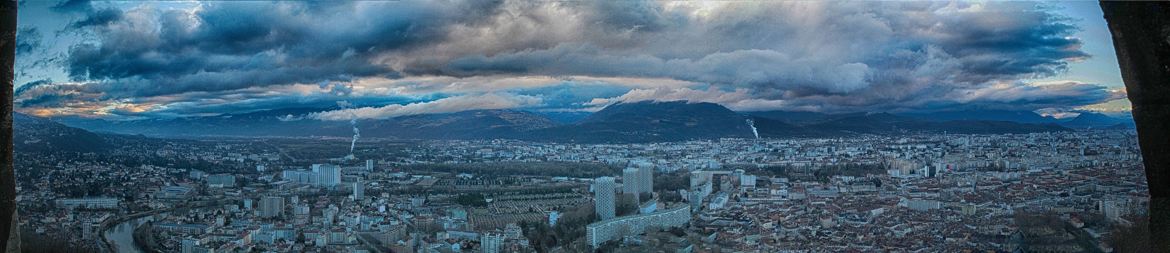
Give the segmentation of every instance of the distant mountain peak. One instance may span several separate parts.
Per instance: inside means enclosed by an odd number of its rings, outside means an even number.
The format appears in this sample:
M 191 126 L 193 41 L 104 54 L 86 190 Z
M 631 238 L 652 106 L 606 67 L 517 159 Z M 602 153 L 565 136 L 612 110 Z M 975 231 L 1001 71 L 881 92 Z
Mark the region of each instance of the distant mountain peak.
M 675 141 L 729 137 L 746 138 L 753 135 L 743 116 L 718 104 L 705 102 L 692 103 L 685 101 L 638 101 L 640 102 L 617 103 L 608 106 L 575 124 L 536 131 L 529 139 L 540 140 L 578 142 L 644 142 Z
M 1084 111 L 1072 119 L 1059 123 L 1064 126 L 1074 128 L 1131 128 L 1134 124 L 1132 119 L 1128 118 L 1120 118 L 1114 117 L 1101 113 Z

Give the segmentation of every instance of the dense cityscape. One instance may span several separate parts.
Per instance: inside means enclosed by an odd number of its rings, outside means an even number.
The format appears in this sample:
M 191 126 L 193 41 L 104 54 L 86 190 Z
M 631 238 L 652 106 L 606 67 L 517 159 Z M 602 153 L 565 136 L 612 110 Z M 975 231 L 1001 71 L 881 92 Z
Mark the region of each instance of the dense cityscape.
M 9 107 L 0 116 L 0 157 L 0 246 L 6 252 L 175 252 L 179 253 L 320 252 L 494 253 L 499 252 L 811 253 L 818 252 L 1170 252 L 1170 159 L 1159 153 L 1170 149 L 1168 100 L 1170 3 L 1134 1 L 536 1 L 514 0 L 312 1 L 212 1 L 0 0 L 0 51 Z
M 672 249 L 682 252 L 873 251 L 1035 251 L 1058 252 L 1110 251 L 1113 232 L 1132 225 L 1145 210 L 1146 187 L 1132 130 L 1085 131 L 986 135 L 935 134 L 796 139 L 735 139 L 643 144 L 556 144 L 504 140 L 454 141 L 372 141 L 361 143 L 350 158 L 341 139 L 224 139 L 202 140 L 125 138 L 127 144 L 105 156 L 52 156 L 31 153 L 19 158 L 21 225 L 29 235 L 64 243 L 77 250 L 195 252 L 311 251 L 316 252 L 575 252 L 595 250 L 633 252 Z M 335 157 L 304 155 L 330 145 L 340 148 Z

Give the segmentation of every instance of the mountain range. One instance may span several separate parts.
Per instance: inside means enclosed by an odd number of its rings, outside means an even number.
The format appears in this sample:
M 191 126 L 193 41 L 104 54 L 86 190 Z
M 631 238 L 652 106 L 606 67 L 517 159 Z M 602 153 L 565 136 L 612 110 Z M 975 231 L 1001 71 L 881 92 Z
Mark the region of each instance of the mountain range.
M 1132 125 L 1132 120 L 1095 113 L 1081 113 L 1078 117 L 1063 120 L 1039 115 L 1030 111 L 968 111 L 898 114 L 880 112 L 833 114 L 779 111 L 735 112 L 716 103 L 667 102 L 638 102 L 613 104 L 593 113 L 549 113 L 518 110 L 475 110 L 452 113 L 403 116 L 386 119 L 362 119 L 351 125 L 349 121 L 324 121 L 291 117 L 324 110 L 311 108 L 288 109 L 219 116 L 119 121 L 87 118 L 59 118 L 52 120 L 23 115 L 17 124 L 57 124 L 50 128 L 59 133 L 73 133 L 81 139 L 96 140 L 93 134 L 80 129 L 101 133 L 143 135 L 161 137 L 250 136 L 254 137 L 275 136 L 297 137 L 314 136 L 350 137 L 356 125 L 363 138 L 414 139 L 514 139 L 534 141 L 593 143 L 661 142 L 726 138 L 765 138 L 845 136 L 863 134 L 891 135 L 915 133 L 1025 133 L 1073 130 L 1077 128 L 1125 128 Z M 45 143 L 55 147 L 60 144 Z
M 98 152 L 111 147 L 102 136 L 82 129 L 66 126 L 49 119 L 18 113 L 13 114 L 13 140 L 14 150 L 24 152 L 54 151 L 77 152 Z
M 1061 122 L 1061 125 L 1072 128 L 1101 128 L 1124 129 L 1131 129 L 1135 127 L 1132 117 L 1118 117 L 1106 115 L 1101 113 L 1087 112 L 1082 112 L 1077 116 L 1070 120 Z

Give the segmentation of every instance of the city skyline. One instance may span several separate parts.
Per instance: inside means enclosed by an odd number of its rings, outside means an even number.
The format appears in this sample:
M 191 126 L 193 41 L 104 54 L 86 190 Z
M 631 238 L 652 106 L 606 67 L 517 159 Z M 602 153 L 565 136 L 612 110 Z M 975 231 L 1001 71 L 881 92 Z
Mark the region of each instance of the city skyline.
M 437 253 L 478 252 L 1153 252 L 1170 250 L 1161 233 L 1167 205 L 1161 149 L 1165 150 L 1164 70 L 1165 39 L 1145 31 L 1170 26 L 1167 3 L 1071 1 L 523 1 L 519 0 L 227 1 L 168 1 L 22 0 L 5 3 L 15 55 L 6 188 L 12 218 L 10 250 L 25 252 L 404 252 Z

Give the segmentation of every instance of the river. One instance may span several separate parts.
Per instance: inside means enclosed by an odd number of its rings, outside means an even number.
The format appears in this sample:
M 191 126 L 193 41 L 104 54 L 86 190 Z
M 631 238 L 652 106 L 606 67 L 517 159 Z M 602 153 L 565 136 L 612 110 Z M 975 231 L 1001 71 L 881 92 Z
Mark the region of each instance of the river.
M 137 246 L 134 242 L 133 234 L 134 230 L 138 225 L 155 220 L 155 214 L 146 216 L 126 221 L 120 223 L 108 230 L 104 232 L 104 238 L 111 243 L 114 252 L 124 253 L 123 252 L 141 253 L 145 252 Z

